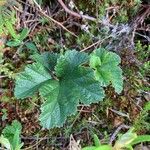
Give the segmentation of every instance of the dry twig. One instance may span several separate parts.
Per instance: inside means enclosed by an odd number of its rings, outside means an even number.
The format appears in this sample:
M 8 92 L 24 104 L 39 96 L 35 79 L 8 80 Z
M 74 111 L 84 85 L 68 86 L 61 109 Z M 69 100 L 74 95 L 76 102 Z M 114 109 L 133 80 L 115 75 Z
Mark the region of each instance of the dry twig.
M 105 40 L 111 38 L 109 37 L 113 37 L 111 35 L 103 39 L 101 39 L 91 45 L 90 45 L 87 47 L 81 50 L 81 52 L 85 51 L 95 46 L 96 45 L 103 43 Z
M 112 135 L 110 139 L 110 140 L 109 144 L 112 145 L 112 143 L 115 139 L 117 135 L 122 128 L 129 129 L 131 127 L 123 124 L 119 126 Z
M 76 37 L 78 36 L 76 35 L 72 32 L 70 31 L 64 26 L 62 24 L 51 17 L 49 16 L 44 12 L 43 11 L 39 4 L 35 1 L 37 0 L 32 0 L 34 3 L 39 9 L 38 8 L 39 13 L 51 21 L 52 21 L 56 24 L 63 28 L 64 30 L 68 32 L 72 35 Z
M 86 19 L 92 21 L 96 21 L 97 19 L 93 17 L 86 15 L 79 14 L 67 8 L 67 7 L 62 0 L 57 0 L 67 13 L 80 19 Z

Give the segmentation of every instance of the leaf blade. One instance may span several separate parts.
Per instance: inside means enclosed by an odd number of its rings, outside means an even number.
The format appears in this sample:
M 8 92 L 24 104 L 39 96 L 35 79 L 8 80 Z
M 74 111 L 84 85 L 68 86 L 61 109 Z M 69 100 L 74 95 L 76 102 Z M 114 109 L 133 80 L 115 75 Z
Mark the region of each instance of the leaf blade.
M 76 107 L 78 103 L 77 98 L 76 96 L 72 97 L 73 96 L 72 92 L 73 93 L 72 89 L 68 88 L 66 88 L 67 84 L 62 82 L 60 84 L 59 82 L 55 80 L 51 80 L 50 83 L 46 83 L 44 87 L 43 85 L 40 90 L 40 95 L 47 101 L 42 105 L 41 110 L 41 114 L 39 119 L 43 127 L 48 129 L 50 128 L 57 127 L 61 127 L 65 121 L 67 117 L 67 116 L 72 114 L 76 111 Z M 71 100 L 73 101 L 70 101 Z
M 41 54 L 36 54 L 32 56 L 32 59 L 41 64 L 49 70 L 52 71 L 54 71 L 54 67 L 56 66 L 57 60 L 59 57 L 59 55 L 51 52 L 45 52 Z
M 16 80 L 15 93 L 14 91 L 15 97 L 23 99 L 24 98 L 26 98 L 32 96 L 40 87 L 41 86 L 47 81 L 51 79 L 50 73 L 45 70 L 45 69 L 42 65 L 38 63 L 33 63 L 35 64 L 29 65 L 25 68 L 25 71 L 20 74 L 19 75 Z
M 122 71 L 119 65 L 121 61 L 120 57 L 116 54 L 112 52 L 109 52 L 102 48 L 103 49 L 96 49 L 90 56 L 90 67 L 94 69 L 95 71 L 94 70 L 96 80 L 98 80 L 100 82 L 101 86 L 108 86 L 111 82 L 112 84 L 112 85 L 115 89 L 115 90 L 119 95 L 123 89 L 123 82 Z
M 68 51 L 57 60 L 57 64 L 55 68 L 56 73 L 58 80 L 58 81 L 54 80 L 56 81 L 51 80 L 50 83 L 46 83 L 45 86 L 40 87 L 40 94 L 46 101 L 42 106 L 41 110 L 40 121 L 43 127 L 46 128 L 58 127 L 62 126 L 65 121 L 67 117 L 75 113 L 77 109 L 77 106 L 79 102 L 79 100 L 85 104 L 89 104 L 93 102 L 97 102 L 103 98 L 104 96 L 103 89 L 100 88 L 99 83 L 99 82 L 94 80 L 94 77 L 93 70 L 87 67 L 81 66 L 84 65 L 88 60 L 88 54 L 78 52 L 74 50 L 72 51 Z

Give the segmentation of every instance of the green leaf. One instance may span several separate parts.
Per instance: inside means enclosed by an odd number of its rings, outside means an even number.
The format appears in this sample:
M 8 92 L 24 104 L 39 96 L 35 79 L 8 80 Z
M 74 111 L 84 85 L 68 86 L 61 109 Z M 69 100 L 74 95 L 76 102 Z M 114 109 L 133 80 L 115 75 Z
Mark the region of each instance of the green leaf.
M 101 146 L 100 140 L 99 139 L 97 135 L 95 133 L 94 136 L 94 140 L 95 146 L 98 146 L 96 147 Z
M 21 41 L 19 40 L 16 40 L 12 41 L 8 41 L 6 44 L 7 46 L 12 47 L 16 47 L 20 45 L 21 43 Z
M 99 82 L 94 79 L 94 72 L 92 68 L 86 67 L 89 60 L 88 54 L 79 52 L 74 50 L 72 51 L 68 51 L 63 55 L 59 56 L 59 55 L 47 52 L 40 55 L 38 54 L 33 56 L 33 59 L 38 62 L 26 67 L 24 72 L 19 75 L 16 81 L 15 94 L 16 98 L 25 98 L 33 95 L 37 91 L 39 90 L 41 97 L 45 99 L 44 103 L 41 107 L 41 114 L 39 120 L 41 121 L 41 125 L 45 128 L 59 127 L 63 125 L 67 117 L 76 112 L 78 103 L 80 102 L 88 105 L 92 103 L 98 102 L 104 98 L 104 91 L 102 87 L 100 87 Z M 52 80 L 50 74 L 51 74 L 53 78 Z
M 100 49 L 96 49 L 90 56 L 90 67 L 94 69 L 95 71 L 94 70 L 96 80 L 98 80 L 99 81 L 101 86 L 107 86 L 111 83 L 113 87 L 114 87 L 116 92 L 119 93 L 122 91 L 123 87 L 123 82 L 122 71 L 120 67 L 117 65 L 119 65 L 121 61 L 120 57 L 116 54 L 112 52 L 109 52 L 102 48 Z
M 8 139 L 6 138 L 2 135 L 0 137 L 0 144 L 4 145 L 3 146 L 9 150 L 11 149 L 11 145 Z
M 25 44 L 28 49 L 29 49 L 31 54 L 37 54 L 38 53 L 38 49 L 37 48 L 33 42 L 29 42 L 25 43 Z
M 41 107 L 41 114 L 39 119 L 41 123 L 41 125 L 45 128 L 49 128 L 58 127 L 62 126 L 68 116 L 74 113 L 75 113 L 77 104 L 78 104 L 78 99 L 77 95 L 74 95 L 75 90 L 72 87 L 70 90 L 70 87 L 69 82 L 63 83 L 59 83 L 59 82 L 55 80 L 51 80 L 50 82 L 45 84 L 40 90 L 40 95 L 46 99 L 46 101 Z
M 19 38 L 19 34 L 18 36 L 14 28 L 13 29 L 13 25 L 10 20 L 6 19 L 5 21 L 5 25 L 7 29 L 11 35 L 14 39 L 18 39 Z
M 98 147 L 94 150 L 112 150 L 112 147 L 109 145 L 103 145 Z
M 135 140 L 132 141 L 131 145 L 140 144 L 138 143 L 146 142 L 150 142 L 150 135 L 142 135 L 138 136 Z
M 14 137 L 12 143 L 13 149 L 18 150 L 18 149 L 20 146 L 21 144 L 22 146 L 20 138 L 20 133 L 21 133 L 20 129 L 16 129 L 14 133 Z
M 86 64 L 89 59 L 87 54 L 85 53 L 78 52 L 74 50 L 72 51 L 67 51 L 64 56 L 60 57 L 58 60 L 56 67 L 56 74 L 59 79 L 60 77 L 60 82 L 69 82 L 70 86 L 72 86 L 75 90 L 76 88 L 76 94 L 78 93 L 80 101 L 83 103 L 88 105 L 88 104 L 100 101 L 101 100 L 104 98 L 104 92 L 102 88 L 100 87 L 99 82 L 97 82 L 94 78 L 93 70 L 87 67 L 84 67 L 83 64 Z
M 95 81 L 94 78 L 93 70 L 89 68 L 87 68 L 83 66 L 82 65 L 87 63 L 88 59 L 88 55 L 85 53 L 81 53 L 74 50 L 75 51 L 68 51 L 58 59 L 57 64 L 55 68 L 57 77 L 59 81 L 51 81 L 40 88 L 40 93 L 43 98 L 47 101 L 42 105 L 41 110 L 42 112 L 40 116 L 40 121 L 44 128 L 49 128 L 62 126 L 68 116 L 75 113 L 77 108 L 77 104 L 79 103 L 79 99 L 83 104 L 88 104 L 100 101 L 104 98 L 104 94 L 103 89 L 99 86 L 99 82 Z
M 109 145 L 103 145 L 99 146 L 98 147 L 96 146 L 89 146 L 81 149 L 84 150 L 112 150 L 112 147 Z
M 90 61 L 90 67 L 96 69 L 97 69 L 97 67 L 101 65 L 101 62 L 100 57 L 92 54 Z
M 98 147 L 94 146 L 90 146 L 82 148 L 82 150 L 94 150 Z
M 21 143 L 21 139 L 20 136 L 22 128 L 21 124 L 16 120 L 14 120 L 11 125 L 6 126 L 3 130 L 2 132 L 4 136 L 4 137 L 8 139 L 11 146 L 13 150 L 20 150 L 20 149 L 23 145 L 23 143 Z
M 109 145 L 101 145 L 100 141 L 97 135 L 95 133 L 94 136 L 94 142 L 95 146 L 90 146 L 82 148 L 82 150 L 112 150 L 112 147 Z
M 51 77 L 48 71 L 46 71 L 44 67 L 40 64 L 39 63 L 35 63 L 31 65 L 27 65 L 24 72 L 20 73 L 16 80 L 15 93 L 15 97 L 23 99 L 24 98 L 28 97 L 33 96 L 34 93 L 37 92 L 38 89 L 46 82 L 51 79 Z
M 40 54 L 36 54 L 32 56 L 32 59 L 41 64 L 49 70 L 54 71 L 54 67 L 56 66 L 57 60 L 59 57 L 59 55 L 51 52 L 46 52 L 42 53 L 40 56 Z
M 119 149 L 124 148 L 128 146 L 130 146 L 131 143 L 137 138 L 137 134 L 133 132 L 134 128 L 132 128 L 130 129 L 117 140 L 114 146 L 114 149 Z
M 28 28 L 24 28 L 20 34 L 19 39 L 21 41 L 22 41 L 27 37 L 29 33 L 29 29 Z
M 150 101 L 146 103 L 144 107 L 144 111 L 150 111 Z

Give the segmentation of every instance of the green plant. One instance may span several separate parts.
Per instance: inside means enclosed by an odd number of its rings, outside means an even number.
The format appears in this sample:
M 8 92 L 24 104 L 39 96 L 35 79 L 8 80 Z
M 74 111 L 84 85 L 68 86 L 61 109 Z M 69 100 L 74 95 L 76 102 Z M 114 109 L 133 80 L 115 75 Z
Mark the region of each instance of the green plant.
M 100 141 L 97 136 L 98 135 L 94 135 L 94 144 L 96 145 L 92 146 L 89 146 L 82 149 L 83 150 L 126 150 L 124 149 L 129 150 L 133 150 L 133 146 L 140 143 L 145 142 L 149 142 L 150 140 L 150 135 L 139 135 L 139 136 L 134 132 L 134 128 L 132 128 L 125 133 L 126 134 L 121 135 L 115 143 L 114 146 L 108 144 L 104 144 L 106 145 L 100 143 Z
M 0 74 L 2 74 L 7 77 L 11 79 L 11 78 L 14 79 L 15 77 L 15 73 L 12 71 L 10 70 L 14 68 L 13 67 L 12 65 L 8 63 L 2 64 L 0 62 L 0 66 L 1 70 L 0 68 Z
M 8 34 L 8 30 L 10 30 L 12 29 L 7 28 L 9 29 L 7 29 L 5 25 L 6 25 L 6 22 L 10 22 L 8 23 L 12 25 L 12 26 L 14 25 L 16 21 L 15 12 L 13 8 L 12 7 L 12 6 L 16 6 L 16 4 L 17 6 L 16 1 L 8 0 L 1 0 L 0 3 L 0 35 L 4 34 L 6 35 Z M 14 31 L 13 29 L 12 33 L 13 35 L 13 31 Z
M 12 13 L 8 8 L 7 10 L 8 6 L 6 5 L 7 3 L 7 1 L 5 0 L 1 1 L 0 2 L 0 35 L 4 34 L 3 33 L 7 34 L 8 31 L 6 30 L 5 25 L 5 19 L 9 20 L 10 23 L 14 24 L 16 20 L 15 15 L 15 13 L 12 9 Z
M 6 44 L 9 46 L 17 46 L 21 45 L 23 40 L 28 36 L 29 30 L 26 28 L 24 28 L 18 35 L 14 28 L 14 26 L 16 22 L 16 17 L 14 9 L 13 10 L 12 6 L 17 5 L 19 4 L 15 1 L 9 0 L 3 0 L 0 4 L 0 35 L 5 34 L 5 35 L 10 34 L 12 38 L 12 40 L 8 41 Z M 9 8 L 11 9 L 8 9 Z
M 136 49 L 135 47 L 136 51 L 137 58 L 141 61 L 142 65 L 138 68 L 140 69 L 140 74 L 141 72 L 142 76 L 147 76 L 145 75 L 149 74 L 150 70 L 150 63 L 149 59 L 150 51 L 150 45 L 142 45 L 142 44 L 139 40 L 136 44 Z
M 104 49 L 97 49 L 90 55 L 83 52 L 79 52 L 75 50 L 67 51 L 63 54 L 58 54 L 47 52 L 40 55 L 38 54 L 32 57 L 37 62 L 30 65 L 26 66 L 25 71 L 21 73 L 18 76 L 16 80 L 15 95 L 18 99 L 22 99 L 30 97 L 38 91 L 39 91 L 41 97 L 45 100 L 43 105 L 41 107 L 41 114 L 39 119 L 43 127 L 46 128 L 58 127 L 62 126 L 68 116 L 75 113 L 79 102 L 87 105 L 101 101 L 105 96 L 104 92 L 103 87 L 112 83 L 116 90 L 116 92 L 120 93 L 122 89 L 122 85 L 123 81 L 122 77 L 121 72 L 116 72 L 116 74 L 113 74 L 112 70 L 117 70 L 120 59 L 115 53 L 109 52 Z M 104 78 L 100 78 L 97 81 L 97 74 L 94 75 L 94 70 L 96 71 L 97 68 L 102 68 L 102 70 L 99 69 L 98 71 Z M 113 75 L 116 75 L 113 81 Z M 111 72 L 110 69 L 109 65 L 111 65 Z M 88 65 L 90 60 L 90 66 Z M 116 81 L 120 79 L 122 81 Z M 92 57 L 96 55 L 96 57 Z
M 2 121 L 6 120 L 7 118 L 8 113 L 7 115 L 7 109 L 3 109 L 1 110 L 3 114 L 2 119 Z
M 150 102 L 147 102 L 144 107 L 142 111 L 141 111 L 139 115 L 135 120 L 133 124 L 134 127 L 136 131 L 149 131 L 150 129 L 150 121 L 149 116 L 150 106 Z
M 106 144 L 105 145 L 100 143 L 100 141 L 97 135 L 95 133 L 93 137 L 94 143 L 94 145 L 92 146 L 88 146 L 81 149 L 84 150 L 111 150 L 111 146 Z
M 122 72 L 121 68 L 118 65 L 120 64 L 121 60 L 119 56 L 114 53 L 110 52 L 108 52 L 104 49 L 98 50 L 100 49 L 96 49 L 91 55 L 90 62 L 90 67 L 94 69 L 94 73 L 97 81 L 98 80 L 99 81 L 101 86 L 108 86 L 110 83 L 111 82 L 113 86 L 114 87 L 116 92 L 119 93 L 121 92 L 123 87 Z
M 3 146 L 9 150 L 20 150 L 23 145 L 23 143 L 21 143 L 21 141 L 20 136 L 22 127 L 20 123 L 18 121 L 14 120 L 11 125 L 8 125 L 3 129 L 2 134 L 0 137 L 0 142 Z
M 0 53 L 0 64 L 4 62 L 3 57 L 3 53 L 1 52 Z M 1 50 L 1 46 L 0 49 Z
M 10 29 L 8 30 L 10 34 L 10 35 L 14 38 L 6 43 L 8 45 L 6 46 L 15 47 L 21 45 L 23 41 L 28 35 L 29 31 L 28 28 L 24 28 L 21 32 L 22 33 L 17 34 L 14 29 L 12 25 L 9 21 L 6 21 L 5 25 L 7 29 Z

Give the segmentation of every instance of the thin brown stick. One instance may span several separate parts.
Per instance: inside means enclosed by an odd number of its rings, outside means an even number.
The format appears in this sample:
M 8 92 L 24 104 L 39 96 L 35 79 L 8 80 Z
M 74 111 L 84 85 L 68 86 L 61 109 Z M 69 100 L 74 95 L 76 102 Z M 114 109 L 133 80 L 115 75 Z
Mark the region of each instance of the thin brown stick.
M 38 9 L 39 13 L 51 21 L 52 21 L 56 24 L 63 28 L 64 30 L 68 32 L 72 35 L 76 37 L 78 36 L 76 35 L 72 32 L 70 31 L 64 26 L 62 24 L 51 17 L 49 16 L 44 12 L 43 11 L 39 4 L 35 1 L 37 0 L 32 0 L 34 3 L 39 9 L 39 11 Z
M 101 39 L 91 45 L 90 45 L 87 47 L 81 50 L 81 52 L 85 51 L 95 46 L 96 45 L 103 43 L 105 40 L 110 38 L 111 36 L 111 35 L 107 37 L 101 40 Z
M 115 131 L 112 135 L 110 139 L 110 140 L 109 144 L 112 145 L 112 143 L 115 139 L 117 135 L 122 128 L 129 129 L 131 127 L 123 124 L 121 124 Z
M 86 15 L 79 14 L 67 8 L 67 7 L 62 0 L 57 0 L 67 13 L 80 19 L 83 19 L 81 18 L 86 19 L 92 21 L 96 21 L 97 19 L 93 17 Z
M 98 41 L 94 43 L 91 45 L 90 45 L 87 47 L 81 50 L 81 52 L 85 51 L 95 46 L 96 45 L 98 45 L 101 41 L 102 40 L 98 40 Z
M 23 149 L 23 150 L 27 150 L 32 149 L 42 142 L 44 140 L 45 140 L 46 135 L 45 137 L 36 142 L 35 144 L 29 147 Z

